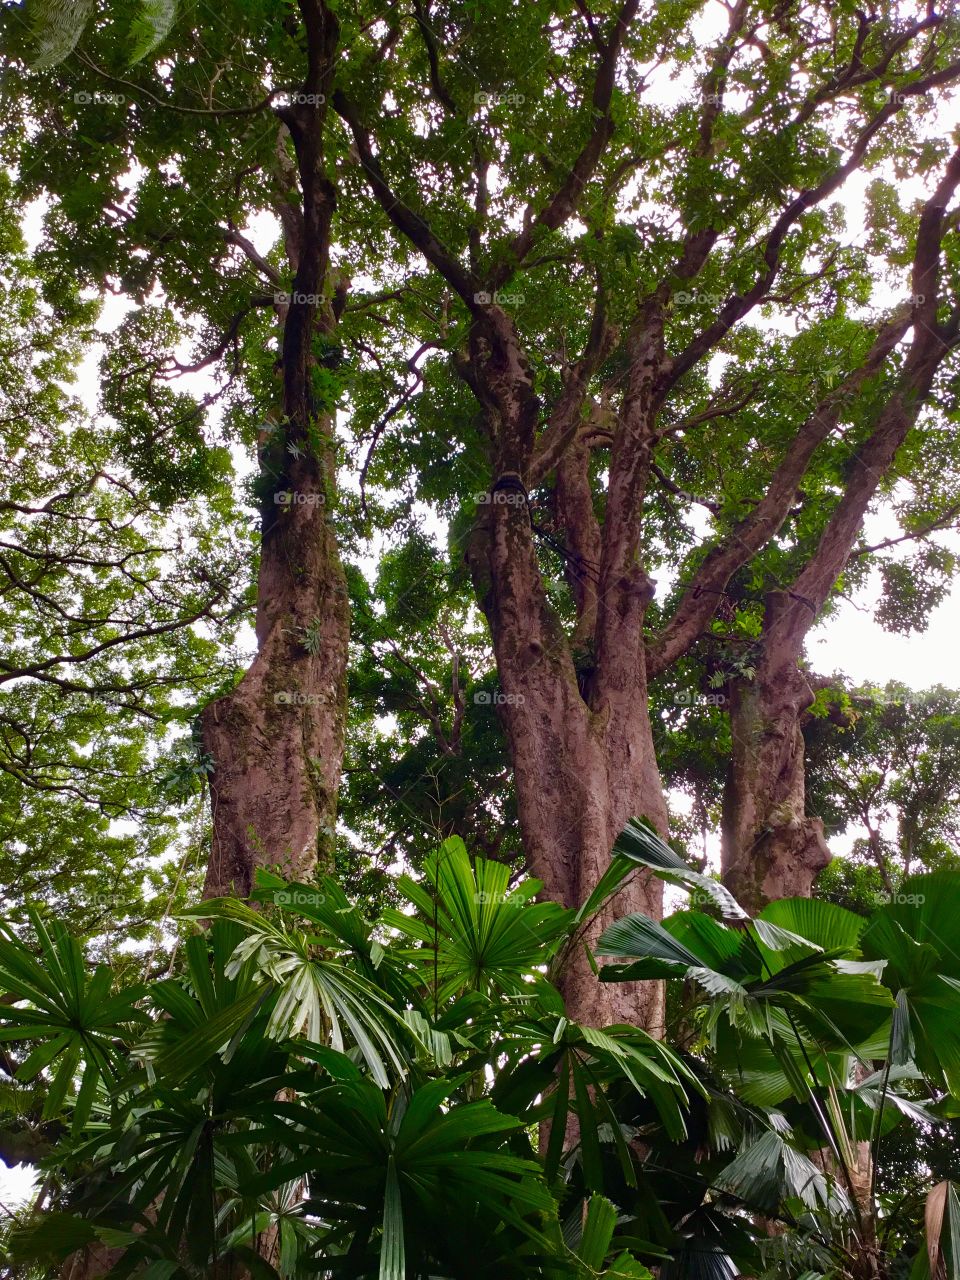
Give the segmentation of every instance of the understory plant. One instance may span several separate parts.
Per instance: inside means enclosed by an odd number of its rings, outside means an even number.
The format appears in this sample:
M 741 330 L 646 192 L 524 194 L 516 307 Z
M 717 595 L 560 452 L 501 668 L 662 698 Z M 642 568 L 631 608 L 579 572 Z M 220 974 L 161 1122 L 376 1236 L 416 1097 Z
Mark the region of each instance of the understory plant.
M 864 917 L 815 899 L 780 900 L 751 918 L 716 881 L 692 871 L 641 822 L 622 833 L 611 872 L 579 913 L 540 900 L 538 881 L 512 882 L 504 864 L 470 857 L 460 840 L 445 841 L 418 878 L 399 877 L 401 905 L 370 921 L 329 876 L 301 885 L 261 871 L 252 900 L 215 899 L 185 913 L 195 924 L 169 977 L 144 985 L 86 963 L 83 943 L 34 908 L 29 932 L 5 928 L 0 944 L 3 1155 L 36 1165 L 40 1191 L 4 1232 L 10 1276 L 56 1276 L 74 1258 L 98 1258 L 99 1274 L 184 1280 L 196 1276 L 343 1277 L 402 1280 L 406 1277 L 758 1277 L 940 1280 L 960 1276 L 960 1212 L 950 1140 L 960 1085 L 960 875 L 948 870 L 911 878 L 893 900 Z M 612 891 L 633 874 L 654 874 L 689 893 L 692 905 L 657 922 L 635 913 L 606 928 L 596 952 L 597 982 L 668 982 L 669 1029 L 661 1040 L 630 1024 L 594 1028 L 567 1019 L 557 979 Z

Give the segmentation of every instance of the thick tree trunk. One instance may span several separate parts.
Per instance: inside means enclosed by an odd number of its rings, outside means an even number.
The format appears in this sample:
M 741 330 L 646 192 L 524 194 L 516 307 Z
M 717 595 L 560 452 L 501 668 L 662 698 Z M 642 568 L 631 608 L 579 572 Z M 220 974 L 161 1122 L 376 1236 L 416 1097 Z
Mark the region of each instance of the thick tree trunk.
M 491 628 L 503 698 L 500 708 L 509 744 L 528 869 L 544 883 L 546 896 L 570 908 L 581 905 L 609 865 L 612 844 L 629 817 L 646 816 L 665 834 L 667 811 L 654 755 L 647 706 L 644 669 L 635 634 L 631 686 L 599 705 L 590 673 L 576 670 L 563 628 L 548 603 L 538 569 L 529 513 L 521 487 L 501 480 L 474 533 L 469 554 L 476 588 Z M 658 919 L 662 913 L 661 882 L 638 874 L 618 893 L 589 928 L 560 978 L 570 1018 L 594 1026 L 628 1023 L 659 1033 L 663 1025 L 662 984 L 603 984 L 598 981 L 585 952 L 610 921 L 637 910 Z
M 722 870 L 724 882 L 745 909 L 756 911 L 771 900 L 792 896 L 810 896 L 815 875 L 831 860 L 820 820 L 805 814 L 804 744 L 800 721 L 814 697 L 791 649 L 777 655 L 762 655 L 754 680 L 731 681 L 729 710 L 732 744 L 722 811 Z
M 284 875 L 303 877 L 331 854 L 345 725 L 345 673 L 349 623 L 345 581 L 329 519 L 322 476 L 318 467 L 301 465 L 288 473 L 289 488 L 275 495 L 290 499 L 267 510 L 258 583 L 257 633 L 259 650 L 251 667 L 234 691 L 206 707 L 203 720 L 204 742 L 216 765 L 211 781 L 214 832 L 204 896 L 249 893 L 256 865 L 279 865 Z
M 467 551 L 478 601 L 489 622 L 503 697 L 500 706 L 510 750 L 527 864 L 550 898 L 568 907 L 582 906 L 609 866 L 612 844 L 630 817 L 647 817 L 665 836 L 668 814 L 655 758 L 648 712 L 643 621 L 654 587 L 640 565 L 641 510 L 652 418 L 652 387 L 661 353 L 657 341 L 647 340 L 657 326 L 642 326 L 630 348 L 632 360 L 620 428 L 612 432 L 611 483 L 602 530 L 594 512 L 589 477 L 589 452 L 579 428 L 587 375 L 607 344 L 602 323 L 594 325 L 590 355 L 569 376 L 545 438 L 556 444 L 546 451 L 556 470 L 555 507 L 565 535 L 578 620 L 571 637 L 549 603 L 537 559 L 535 536 L 523 478 L 546 466 L 533 457 L 541 409 L 523 350 L 509 316 L 493 306 L 473 325 L 470 358 L 460 369 L 484 408 L 496 479 Z M 662 883 L 637 873 L 591 923 L 560 978 L 570 1017 L 593 1027 L 627 1022 L 660 1034 L 664 1012 L 662 983 L 601 984 L 587 952 L 610 921 L 636 911 L 658 919 L 662 914 Z
M 345 580 L 335 541 L 330 509 L 335 486 L 334 406 L 317 400 L 314 375 L 332 349 L 342 297 L 333 293 L 329 259 L 330 233 L 336 194 L 325 170 L 324 129 L 338 39 L 338 21 L 320 0 L 300 0 L 310 62 L 298 103 L 278 110 L 294 147 L 302 206 L 285 202 L 284 227 L 288 258 L 294 270 L 293 292 L 279 309 L 282 325 L 283 422 L 263 442 L 260 459 L 264 498 L 256 623 L 258 654 L 238 687 L 206 708 L 203 718 L 204 743 L 212 758 L 213 839 L 204 895 L 248 894 L 256 865 L 278 865 L 285 875 L 303 877 L 331 855 L 344 741 L 349 616 Z

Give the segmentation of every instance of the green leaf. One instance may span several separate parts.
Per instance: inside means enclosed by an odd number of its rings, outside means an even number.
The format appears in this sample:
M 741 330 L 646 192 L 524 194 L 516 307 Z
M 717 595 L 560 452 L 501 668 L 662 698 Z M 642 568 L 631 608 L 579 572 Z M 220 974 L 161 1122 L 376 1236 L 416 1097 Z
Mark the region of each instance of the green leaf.
M 51 68 L 64 61 L 73 51 L 79 42 L 94 11 L 94 0 L 32 0 L 29 10 L 31 24 L 38 38 L 38 48 L 33 63 L 34 69 L 38 70 Z
M 131 37 L 133 45 L 129 60 L 131 65 L 141 61 L 164 41 L 173 27 L 177 14 L 177 0 L 141 0 L 140 8 L 131 26 Z
M 379 1275 L 379 1280 L 404 1280 L 406 1272 L 404 1242 L 403 1209 L 395 1159 L 392 1154 L 388 1159 L 386 1176 Z
M 634 818 L 628 822 L 614 844 L 613 852 L 649 869 L 664 881 L 681 886 L 690 892 L 701 892 L 714 901 L 725 918 L 736 920 L 747 919 L 747 914 L 726 888 L 718 882 L 693 870 L 677 856 L 650 826 L 644 824 L 643 820 Z
M 827 1202 L 827 1184 L 824 1175 L 807 1157 L 792 1147 L 777 1133 L 769 1129 L 757 1140 L 744 1148 L 716 1179 L 715 1186 L 739 1197 L 748 1205 L 766 1212 L 773 1212 L 787 1199 L 797 1199 L 810 1209 Z

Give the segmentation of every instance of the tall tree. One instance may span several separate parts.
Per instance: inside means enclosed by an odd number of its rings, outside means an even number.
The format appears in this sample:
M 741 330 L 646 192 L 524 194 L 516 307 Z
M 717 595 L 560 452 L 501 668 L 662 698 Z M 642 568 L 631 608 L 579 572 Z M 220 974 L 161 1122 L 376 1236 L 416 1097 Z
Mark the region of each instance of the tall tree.
M 943 431 L 957 326 L 953 200 L 959 162 L 931 122 L 940 97 L 960 76 L 956 22 L 931 8 L 854 12 L 824 3 L 738 3 L 723 14 L 697 4 L 416 4 L 411 13 L 303 2 L 296 13 L 186 13 L 146 38 L 123 3 L 75 29 L 33 71 L 15 63 L 14 77 L 38 123 L 21 165 L 23 191 L 51 196 L 46 252 L 63 272 L 138 299 L 112 347 L 111 407 L 129 432 L 132 455 L 173 477 L 189 456 L 207 402 L 184 406 L 166 383 L 187 370 L 215 373 L 226 426 L 259 455 L 258 655 L 248 675 L 204 714 L 216 811 L 208 890 L 248 885 L 254 863 L 285 861 L 304 872 L 329 849 L 343 736 L 348 597 L 333 535 L 359 556 L 404 502 L 423 502 L 449 520 L 453 535 L 447 585 L 462 627 L 471 626 L 460 561 L 490 631 L 526 862 L 558 902 L 580 904 L 605 870 L 615 833 L 635 813 L 665 832 L 668 818 L 649 707 L 653 683 L 678 690 L 698 661 L 730 688 L 734 764 L 727 806 L 727 869 L 751 903 L 788 886 L 775 869 L 795 855 L 814 863 L 825 851 L 803 805 L 798 718 L 807 695 L 798 662 L 809 620 L 828 605 L 879 485 L 916 470 L 921 441 Z M 463 653 L 393 650 L 401 603 L 381 576 L 360 640 L 373 662 L 403 665 L 439 752 L 454 763 L 466 720 Z M 596 985 L 581 951 L 565 977 L 570 1006 L 583 1021 L 662 1020 L 659 991 Z M 334 411 L 348 379 L 360 494 L 334 497 Z M 869 178 L 865 242 L 848 229 L 839 197 L 854 176 Z M 636 876 L 608 910 L 660 912 L 660 884 Z M 262 214 L 282 226 L 283 245 L 260 252 L 253 227 Z M 899 208 L 890 175 L 925 188 L 917 204 Z M 402 593 L 426 592 L 438 559 L 429 555 Z M 8 13 L 21 60 L 37 41 Z M 489 843 L 490 828 L 464 809 L 456 821 Z M 873 287 L 889 275 L 899 302 L 880 307 Z M 191 357 L 176 349 L 196 319 L 202 326 Z M 362 272 L 367 292 L 346 304 L 347 279 Z
M 808 760 L 808 792 L 817 811 L 823 813 L 827 831 L 854 835 L 852 867 L 869 869 L 880 896 L 895 896 L 903 879 L 922 869 L 932 870 L 955 862 L 958 839 L 957 817 L 960 794 L 960 720 L 957 693 L 940 687 L 918 692 L 892 681 L 883 688 L 846 688 L 834 681 L 818 692 L 814 713 L 805 725 Z
M 605 870 L 614 836 L 632 812 L 665 829 L 667 816 L 648 713 L 648 688 L 708 634 L 734 576 L 756 564 L 781 589 L 760 612 L 761 653 L 749 696 L 737 685 L 726 867 L 750 904 L 804 884 L 775 871 L 795 855 L 815 864 L 825 851 L 803 809 L 798 719 L 805 695 L 797 664 L 809 622 L 823 608 L 846 562 L 867 507 L 930 395 L 958 335 L 954 277 L 941 269 L 960 160 L 923 125 L 938 91 L 960 78 L 956 25 L 932 10 L 881 15 L 812 4 L 770 7 L 743 2 L 727 10 L 727 30 L 704 42 L 698 6 L 526 6 L 518 29 L 516 13 L 436 5 L 351 45 L 335 99 L 373 196 L 399 241 L 415 248 L 437 275 L 457 322 L 416 334 L 445 348 L 480 412 L 463 412 L 447 381 L 458 445 L 469 452 L 476 431 L 489 478 L 466 549 L 477 598 L 491 628 L 527 860 L 554 899 L 578 904 Z M 846 233 L 837 197 L 855 172 L 872 173 L 881 206 L 885 164 L 905 175 L 938 170 L 923 206 L 886 219 L 884 260 L 914 263 L 892 315 L 864 310 L 876 268 Z M 566 997 L 582 1019 L 661 1018 L 656 990 L 600 996 L 585 962 L 568 970 Z M 559 536 L 569 603 L 557 609 L 556 566 L 545 562 L 540 511 L 548 505 Z M 678 586 L 665 606 L 652 607 L 663 533 L 682 562 Z M 660 912 L 660 887 L 636 879 L 612 908 Z M 707 536 L 697 537 L 675 505 L 710 512 Z M 834 356 L 833 389 L 824 388 L 823 348 Z M 677 94 L 657 90 L 671 75 L 687 77 Z
M 0 328 L 0 584 L 3 644 L 0 659 L 0 874 L 7 911 L 20 910 L 26 899 L 44 897 L 78 930 L 95 932 L 103 949 L 151 933 L 171 897 L 194 885 L 195 815 L 186 829 L 177 816 L 178 805 L 201 792 L 206 771 L 191 728 L 199 703 L 210 696 L 225 673 L 221 655 L 235 627 L 247 566 L 230 487 L 228 453 L 200 441 L 179 473 L 176 494 L 164 492 L 157 476 L 133 461 L 115 425 L 82 404 L 77 385 L 82 359 L 94 347 L 98 301 L 85 299 L 42 258 L 30 255 L 20 227 L 25 211 L 6 174 L 0 184 L 0 237 L 4 253 Z
M 333 12 L 319 0 L 304 0 L 300 6 L 306 50 L 305 76 L 289 104 L 278 106 L 280 155 L 285 158 L 288 136 L 297 162 L 281 195 L 288 267 L 293 277 L 292 294 L 280 302 L 282 402 L 277 420 L 260 447 L 263 504 L 256 623 L 258 654 L 242 682 L 204 712 L 204 739 L 215 762 L 211 783 L 214 808 L 213 845 L 205 892 L 214 896 L 230 891 L 249 892 L 256 864 L 277 861 L 301 877 L 332 856 L 337 800 L 344 744 L 345 673 L 349 624 L 346 587 L 330 511 L 336 490 L 334 420 L 337 401 L 335 369 L 339 355 L 334 336 L 347 291 L 330 267 L 330 236 L 337 193 L 328 172 L 325 125 L 340 29 Z
M 867 509 L 927 402 L 941 366 L 960 342 L 960 304 L 952 290 L 944 293 L 941 269 L 943 240 L 948 228 L 947 210 L 960 184 L 960 147 L 952 153 L 933 192 L 922 208 L 916 233 L 909 310 L 882 328 L 864 362 L 821 402 L 799 432 L 775 480 L 795 494 L 800 478 L 791 474 L 794 452 L 802 454 L 842 416 L 844 401 L 879 370 L 909 326 L 912 336 L 900 363 L 887 376 L 889 384 L 866 413 L 863 434 L 851 454 L 843 484 L 813 552 L 795 577 L 767 597 L 753 680 L 734 680 L 731 710 L 733 749 L 724 825 L 724 874 L 739 899 L 751 905 L 797 893 L 809 894 L 813 876 L 829 860 L 820 821 L 806 818 L 801 717 L 814 696 L 799 666 L 806 634 L 826 603 L 855 546 Z
M 257 656 L 244 678 L 205 708 L 201 737 L 211 768 L 214 831 L 205 892 L 248 891 L 257 863 L 280 863 L 302 875 L 330 852 L 342 755 L 344 679 L 348 624 L 344 579 L 334 536 L 335 468 L 333 417 L 341 390 L 335 329 L 347 288 L 331 267 L 329 253 L 335 196 L 326 141 L 326 119 L 338 39 L 338 21 L 321 3 L 262 13 L 243 5 L 204 11 L 121 3 L 98 9 L 40 1 L 29 8 L 4 10 L 5 41 L 11 61 L 6 108 L 19 92 L 29 104 L 36 128 L 18 160 L 20 193 L 49 199 L 42 252 L 53 276 L 121 293 L 134 304 L 115 335 L 103 373 L 104 405 L 118 421 L 130 467 L 173 502 L 205 455 L 204 433 L 219 431 L 258 455 L 253 496 L 260 513 L 256 600 Z M 283 248 L 261 252 L 246 231 L 252 218 L 272 216 L 283 229 Z M 189 375 L 207 379 L 201 394 Z

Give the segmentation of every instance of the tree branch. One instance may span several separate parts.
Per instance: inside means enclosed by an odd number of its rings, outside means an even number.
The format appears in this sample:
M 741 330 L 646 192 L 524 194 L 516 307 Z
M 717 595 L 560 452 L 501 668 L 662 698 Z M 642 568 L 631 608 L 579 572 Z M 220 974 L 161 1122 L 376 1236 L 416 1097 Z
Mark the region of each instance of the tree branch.
M 614 21 L 613 29 L 605 44 L 599 44 L 601 52 L 591 99 L 592 114 L 595 122 L 592 131 L 563 183 L 544 207 L 537 213 L 530 204 L 524 213 L 522 229 L 514 238 L 507 255 L 492 275 L 493 287 L 498 288 L 507 281 L 532 248 L 539 229 L 556 230 L 573 215 L 585 186 L 593 175 L 614 130 L 611 104 L 619 56 L 626 33 L 637 12 L 639 0 L 626 0 Z M 598 43 L 594 25 L 588 21 L 588 28 L 594 41 Z
M 647 659 L 648 674 L 651 678 L 664 670 L 692 645 L 715 610 L 718 595 L 735 572 L 752 558 L 779 529 L 793 505 L 797 490 L 815 450 L 836 426 L 850 395 L 879 370 L 909 328 L 909 315 L 891 319 L 879 332 L 865 361 L 822 401 L 797 431 L 766 492 L 752 512 L 710 550 L 685 591 L 672 618 L 649 648 Z
M 815 186 L 804 190 L 783 210 L 765 240 L 762 253 L 763 267 L 750 288 L 742 293 L 733 294 L 724 304 L 715 322 L 700 333 L 671 362 L 664 376 L 662 390 L 664 394 L 724 338 L 733 326 L 765 297 L 779 270 L 782 248 L 788 233 L 804 214 L 834 193 L 860 165 L 872 141 L 885 123 L 902 109 L 908 98 L 924 94 L 936 87 L 960 78 L 960 62 L 955 62 L 942 70 L 897 90 L 862 129 L 847 159 L 836 167 Z

